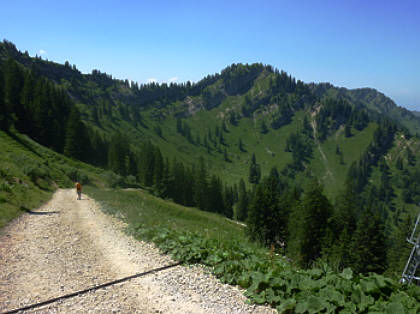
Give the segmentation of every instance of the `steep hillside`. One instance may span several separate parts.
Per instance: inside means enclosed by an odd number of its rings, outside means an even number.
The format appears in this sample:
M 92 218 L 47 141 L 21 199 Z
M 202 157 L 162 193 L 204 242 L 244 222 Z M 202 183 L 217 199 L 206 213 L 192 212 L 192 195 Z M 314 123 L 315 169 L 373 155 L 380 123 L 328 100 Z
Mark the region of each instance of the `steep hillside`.
M 384 116 L 391 120 L 399 123 L 403 126 L 410 130 L 411 133 L 416 134 L 420 133 L 420 120 L 419 115 L 402 107 L 397 106 L 394 101 L 377 90 L 370 88 L 349 89 L 336 87 L 328 83 L 322 83 L 320 84 L 310 84 L 312 91 L 318 96 L 322 98 L 327 97 L 340 97 L 348 100 L 360 108 L 367 108 L 373 113 L 375 113 L 377 117 Z
M 131 160 L 143 151 L 143 145 L 149 141 L 162 152 L 163 159 L 171 163 L 175 158 L 187 165 L 194 165 L 201 158 L 210 174 L 214 174 L 230 185 L 238 184 L 241 178 L 249 185 L 249 174 L 253 157 L 261 177 L 265 177 L 274 166 L 294 185 L 303 186 L 309 176 L 316 176 L 323 185 L 328 196 L 334 198 L 347 180 L 349 170 L 353 164 L 360 163 L 363 156 L 373 155 L 367 166 L 364 181 L 379 185 L 379 179 L 373 176 L 379 160 L 385 159 L 393 174 L 396 166 L 386 158 L 389 150 L 398 147 L 401 138 L 410 139 L 413 158 L 420 158 L 417 137 L 412 137 L 420 128 L 420 118 L 407 110 L 396 106 L 393 101 L 378 91 L 371 89 L 359 89 L 351 90 L 335 87 L 330 84 L 305 84 L 286 73 L 261 64 L 244 65 L 235 64 L 196 83 L 139 85 L 134 82 L 115 80 L 109 75 L 94 69 L 91 74 L 81 74 L 76 67 L 67 63 L 63 65 L 37 58 L 32 58 L 26 53 L 21 53 L 8 41 L 0 44 L 0 59 L 5 63 L 8 58 L 12 58 L 34 75 L 45 77 L 61 90 L 65 90 L 77 107 L 91 140 L 86 152 L 80 152 L 73 156 L 103 167 L 110 168 L 124 176 L 132 175 L 142 182 L 139 170 L 146 161 L 139 157 L 134 168 L 124 161 L 114 168 L 109 152 L 111 139 L 118 132 L 128 139 L 129 150 L 121 150 L 123 160 Z M 390 142 L 383 145 L 377 141 L 378 129 L 387 119 L 394 124 L 389 131 Z M 396 178 L 394 184 L 396 204 L 402 204 L 400 188 L 395 184 Z M 414 169 L 416 163 L 407 163 L 408 169 Z M 414 195 L 413 203 L 420 197 Z M 375 140 L 380 148 L 376 151 Z
M 0 145 L 1 149 L 0 160 L 0 228 L 23 212 L 36 207 L 50 198 L 52 194 L 57 188 L 72 187 L 76 180 L 81 182 L 101 185 L 104 180 L 103 171 L 73 160 L 64 157 L 40 145 L 27 137 L 14 132 L 6 133 L 0 130 Z
M 133 82 L 112 79 L 110 75 L 93 70 L 91 74 L 83 74 L 68 63 L 63 65 L 22 54 L 8 41 L 0 44 L 0 129 L 5 131 L 3 143 L 11 149 L 3 156 L 1 202 L 8 204 L 7 213 L 15 215 L 25 200 L 13 203 L 15 190 L 22 197 L 24 188 L 10 189 L 16 182 L 45 199 L 56 185 L 69 185 L 75 177 L 106 182 L 111 187 L 143 187 L 160 198 L 246 222 L 246 234 L 250 239 L 287 255 L 297 266 L 306 268 L 322 260 L 340 271 L 351 266 L 357 273 L 386 272 L 399 275 L 409 250 L 404 241 L 420 201 L 420 141 L 418 137 L 419 119 L 412 113 L 395 105 L 389 98 L 372 89 L 349 90 L 326 84 L 306 84 L 286 73 L 262 64 L 234 64 L 196 83 L 139 85 Z M 79 160 L 109 171 L 105 172 L 75 161 Z

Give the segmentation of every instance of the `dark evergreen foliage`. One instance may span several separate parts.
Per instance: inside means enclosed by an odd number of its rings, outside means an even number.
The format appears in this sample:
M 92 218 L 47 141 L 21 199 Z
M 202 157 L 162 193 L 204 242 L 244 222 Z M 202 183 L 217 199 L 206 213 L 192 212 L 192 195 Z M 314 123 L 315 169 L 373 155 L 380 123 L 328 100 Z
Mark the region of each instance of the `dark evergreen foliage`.
M 246 220 L 248 216 L 249 196 L 249 192 L 247 192 L 245 183 L 243 179 L 241 179 L 239 183 L 238 200 L 237 206 L 236 209 L 236 219 L 240 220 L 241 221 L 246 221 Z
M 290 231 L 288 245 L 288 251 L 291 257 L 300 265 L 306 267 L 310 265 L 315 260 L 321 256 L 322 250 L 328 240 L 326 238 L 329 234 L 330 225 L 329 220 L 333 212 L 333 208 L 328 199 L 323 195 L 322 188 L 314 179 L 305 192 L 298 206 L 295 207 L 291 215 L 291 224 L 288 226 Z
M 76 107 L 73 107 L 70 113 L 66 129 L 65 139 L 64 154 L 69 157 L 76 159 L 83 160 L 88 156 L 85 155 L 86 151 L 86 148 L 89 147 L 88 141 L 87 132 L 84 125 L 80 119 L 80 115 Z
M 351 249 L 352 258 L 353 258 L 352 268 L 357 272 L 365 273 L 372 272 L 382 273 L 386 268 L 386 264 L 387 258 L 386 253 L 387 249 L 385 227 L 380 214 L 377 208 L 371 208 L 364 211 L 358 223 L 357 228 L 354 234 Z
M 247 221 L 248 227 L 248 232 L 252 239 L 257 240 L 265 245 L 275 244 L 279 244 L 285 241 L 287 233 L 288 211 L 289 209 L 281 193 L 284 191 L 285 183 L 281 181 L 277 169 L 273 168 L 269 176 L 262 183 L 257 186 L 254 196 L 250 204 Z
M 261 171 L 260 166 L 256 161 L 255 152 L 252 156 L 249 171 L 249 175 L 248 179 L 251 184 L 258 184 L 260 180 L 261 176 Z

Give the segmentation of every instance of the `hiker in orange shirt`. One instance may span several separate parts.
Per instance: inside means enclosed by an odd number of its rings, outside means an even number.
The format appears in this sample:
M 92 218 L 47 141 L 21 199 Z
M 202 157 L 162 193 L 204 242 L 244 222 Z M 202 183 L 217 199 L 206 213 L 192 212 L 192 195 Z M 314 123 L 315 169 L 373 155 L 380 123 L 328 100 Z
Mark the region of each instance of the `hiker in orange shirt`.
M 82 186 L 79 182 L 76 182 L 75 187 L 76 187 L 76 191 L 78 196 L 77 200 L 81 200 Z

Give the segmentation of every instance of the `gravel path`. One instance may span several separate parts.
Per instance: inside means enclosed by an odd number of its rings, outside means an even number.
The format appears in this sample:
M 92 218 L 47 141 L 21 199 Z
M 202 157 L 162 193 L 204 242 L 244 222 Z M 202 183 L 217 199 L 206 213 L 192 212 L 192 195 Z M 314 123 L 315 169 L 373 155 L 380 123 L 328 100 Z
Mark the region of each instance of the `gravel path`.
M 83 200 L 77 201 L 73 190 L 58 190 L 49 202 L 37 210 L 35 214 L 24 214 L 2 230 L 0 237 L 0 313 L 83 289 L 106 282 L 173 263 L 169 257 L 161 254 L 153 245 L 137 241 L 123 233 L 124 223 L 101 212 L 96 202 L 85 195 Z M 222 284 L 204 269 L 198 266 L 190 267 L 178 266 L 173 268 L 128 281 L 79 296 L 28 311 L 27 313 L 213 313 L 273 313 L 270 308 L 246 304 L 246 299 L 238 288 Z

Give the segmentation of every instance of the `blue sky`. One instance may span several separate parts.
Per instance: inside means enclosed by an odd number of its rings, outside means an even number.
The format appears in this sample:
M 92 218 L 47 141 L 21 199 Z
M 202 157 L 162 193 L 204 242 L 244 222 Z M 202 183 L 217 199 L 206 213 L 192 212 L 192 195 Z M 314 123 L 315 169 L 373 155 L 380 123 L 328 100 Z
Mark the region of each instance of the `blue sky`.
M 125 78 L 143 83 L 151 80 L 180 82 L 189 80 L 196 81 L 209 74 L 218 72 L 228 65 L 240 62 L 244 63 L 261 62 L 279 68 L 306 82 L 330 82 L 335 85 L 349 88 L 370 87 L 377 89 L 393 99 L 398 105 L 420 111 L 420 1 L 415 0 L 323 1 L 246 1 L 198 1 L 107 1 L 78 1 L 25 1 L 0 1 L 0 39 L 7 39 L 15 43 L 18 49 L 62 63 L 67 60 L 85 73 L 98 69 L 121 79 Z

